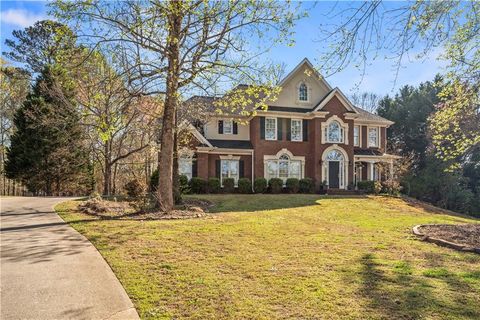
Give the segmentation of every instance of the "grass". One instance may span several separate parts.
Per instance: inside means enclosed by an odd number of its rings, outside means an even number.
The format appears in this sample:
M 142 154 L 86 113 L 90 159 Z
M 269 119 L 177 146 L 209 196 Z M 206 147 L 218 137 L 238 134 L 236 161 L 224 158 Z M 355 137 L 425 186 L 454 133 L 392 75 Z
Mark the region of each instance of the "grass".
M 142 318 L 147 319 L 437 319 L 480 319 L 480 255 L 459 252 L 420 241 L 410 233 L 413 225 L 428 223 L 454 223 L 479 222 L 472 219 L 439 213 L 407 203 L 400 199 L 383 197 L 338 198 L 313 195 L 206 195 L 200 197 L 215 202 L 214 213 L 210 218 L 178 221 L 135 221 L 97 220 L 76 211 L 77 202 L 66 202 L 55 207 L 61 216 L 95 245 L 110 265 L 130 296 Z

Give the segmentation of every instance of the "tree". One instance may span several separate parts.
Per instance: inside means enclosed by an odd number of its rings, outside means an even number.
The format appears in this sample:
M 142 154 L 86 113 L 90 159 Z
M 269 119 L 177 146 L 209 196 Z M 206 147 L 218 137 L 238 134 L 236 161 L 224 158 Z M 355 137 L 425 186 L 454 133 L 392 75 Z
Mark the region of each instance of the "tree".
M 21 180 L 32 192 L 44 192 L 48 195 L 72 189 L 72 184 L 81 191 L 84 174 L 88 167 L 87 154 L 83 144 L 83 131 L 80 125 L 80 117 L 73 101 L 74 93 L 71 81 L 65 75 L 61 68 L 46 67 L 37 79 L 32 92 L 28 96 L 21 108 L 17 111 L 14 118 L 15 132 L 11 139 L 11 145 L 7 150 L 6 173 L 9 178 Z M 59 96 L 58 92 L 62 92 L 62 97 Z
M 34 25 L 23 30 L 17 30 L 13 31 L 13 36 L 17 39 L 13 40 L 6 38 L 5 43 L 11 50 L 2 54 L 12 60 L 26 65 L 28 71 L 32 73 L 39 73 L 43 71 L 45 67 L 64 62 L 68 62 L 69 57 L 71 56 L 75 47 L 75 38 L 73 32 L 66 26 L 58 22 L 49 20 L 36 21 Z
M 374 113 L 376 112 L 379 105 L 380 99 L 380 97 L 376 94 L 372 92 L 363 92 L 361 93 L 355 93 L 350 96 L 350 101 L 355 105 L 369 112 Z
M 280 3 L 272 1 L 216 1 L 131 1 L 113 2 L 96 0 L 75 2 L 55 1 L 54 8 L 57 16 L 80 21 L 87 24 L 83 31 L 95 36 L 93 45 L 109 44 L 116 45 L 123 54 L 122 61 L 130 83 L 139 90 L 165 95 L 164 111 L 161 128 L 159 167 L 160 172 L 158 194 L 159 204 L 162 211 L 170 211 L 173 207 L 173 168 L 175 141 L 176 112 L 180 102 L 181 93 L 195 88 L 205 91 L 217 90 L 226 81 L 240 78 L 254 80 L 254 72 L 258 72 L 261 68 L 256 69 L 253 51 L 255 47 L 251 40 L 253 36 L 262 38 L 262 44 L 281 39 L 287 39 L 293 22 L 297 17 L 292 11 L 290 3 Z M 264 92 L 265 99 L 269 97 L 269 86 L 258 86 L 257 95 Z

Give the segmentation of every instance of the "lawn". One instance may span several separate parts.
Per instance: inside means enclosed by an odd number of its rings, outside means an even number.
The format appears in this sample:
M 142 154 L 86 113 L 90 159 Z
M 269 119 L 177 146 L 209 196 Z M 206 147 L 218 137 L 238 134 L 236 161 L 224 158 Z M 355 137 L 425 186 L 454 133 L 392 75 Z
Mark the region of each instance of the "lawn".
M 463 223 L 480 221 L 436 212 L 409 204 L 400 199 L 383 197 L 361 197 L 341 198 L 312 195 L 206 195 L 200 197 L 216 203 L 209 218 L 177 221 L 151 221 L 99 220 L 80 213 L 76 209 L 78 202 L 66 202 L 55 207 L 61 216 L 95 245 L 112 268 L 134 303 L 141 317 L 145 319 L 361 319 L 480 319 L 480 255 L 459 252 L 420 241 L 410 233 L 413 225 L 429 223 Z

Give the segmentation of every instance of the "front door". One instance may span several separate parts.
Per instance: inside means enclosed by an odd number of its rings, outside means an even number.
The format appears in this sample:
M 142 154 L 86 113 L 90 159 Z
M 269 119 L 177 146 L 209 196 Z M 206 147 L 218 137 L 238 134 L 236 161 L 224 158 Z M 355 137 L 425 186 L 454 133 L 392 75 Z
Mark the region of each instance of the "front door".
M 329 188 L 339 188 L 339 164 L 341 164 L 337 161 L 329 161 Z

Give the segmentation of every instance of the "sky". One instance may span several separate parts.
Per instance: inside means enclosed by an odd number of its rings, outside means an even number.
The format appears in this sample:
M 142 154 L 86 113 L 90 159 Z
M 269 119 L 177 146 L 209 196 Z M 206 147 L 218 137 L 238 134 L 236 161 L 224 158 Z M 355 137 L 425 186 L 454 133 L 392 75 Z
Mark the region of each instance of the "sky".
M 378 60 L 366 69 L 366 74 L 361 81 L 361 72 L 352 66 L 348 67 L 340 73 L 328 77 L 327 81 L 334 87 L 339 87 L 345 94 L 350 95 L 357 92 L 372 92 L 382 96 L 388 94 L 393 95 L 402 85 L 417 85 L 422 82 L 433 79 L 436 74 L 442 72 L 445 62 L 436 59 L 442 50 L 436 50 L 425 59 L 409 61 L 402 66 L 395 83 L 394 63 L 390 60 Z M 318 62 L 319 50 L 322 44 L 317 41 L 320 36 L 320 21 L 324 21 L 326 12 L 331 3 L 322 3 L 312 8 L 311 3 L 306 3 L 309 13 L 309 17 L 299 21 L 295 28 L 295 45 L 291 47 L 284 45 L 275 47 L 265 55 L 265 58 L 278 63 L 285 63 L 287 73 L 291 70 L 306 56 L 315 66 Z M 12 31 L 30 26 L 36 21 L 48 18 L 46 1 L 6 1 L 0 0 L 0 31 L 1 51 L 5 51 L 4 44 L 5 39 L 12 38 Z M 348 5 L 348 2 L 343 2 L 342 5 Z

